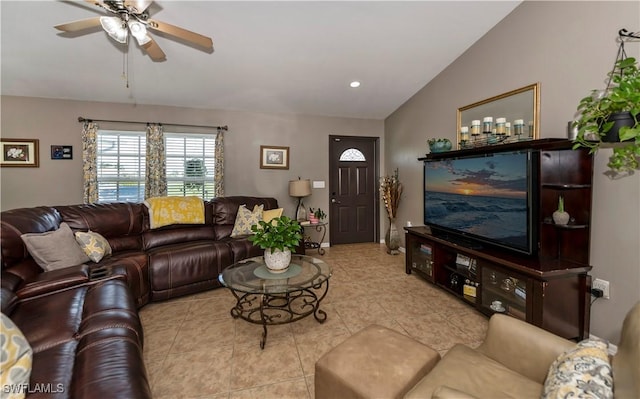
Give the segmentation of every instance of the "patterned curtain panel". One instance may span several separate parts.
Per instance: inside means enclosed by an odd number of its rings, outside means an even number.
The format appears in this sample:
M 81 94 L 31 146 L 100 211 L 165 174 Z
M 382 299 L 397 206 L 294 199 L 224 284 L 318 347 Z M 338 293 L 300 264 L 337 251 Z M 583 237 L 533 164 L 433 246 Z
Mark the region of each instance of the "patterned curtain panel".
M 214 193 L 214 197 L 224 197 L 224 129 L 218 128 L 215 145 L 215 158 L 214 179 L 215 189 Z
M 92 122 L 87 122 L 83 123 L 82 138 L 83 176 L 83 201 L 87 204 L 93 203 L 98 201 L 97 164 L 97 133 L 99 128 L 97 124 Z
M 166 172 L 166 163 L 164 139 L 163 128 L 162 124 L 148 124 L 146 135 L 146 170 L 145 193 L 145 198 L 160 197 L 167 195 Z

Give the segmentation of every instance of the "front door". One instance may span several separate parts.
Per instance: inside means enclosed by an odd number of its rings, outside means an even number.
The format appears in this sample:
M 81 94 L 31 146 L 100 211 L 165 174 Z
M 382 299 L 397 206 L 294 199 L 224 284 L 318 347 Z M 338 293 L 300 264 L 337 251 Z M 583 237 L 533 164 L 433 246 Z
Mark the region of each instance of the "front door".
M 338 136 L 330 135 L 329 140 L 329 164 L 330 170 L 329 181 L 330 203 L 330 245 L 365 242 L 377 242 L 379 228 L 378 223 L 379 217 L 378 184 L 378 137 Z

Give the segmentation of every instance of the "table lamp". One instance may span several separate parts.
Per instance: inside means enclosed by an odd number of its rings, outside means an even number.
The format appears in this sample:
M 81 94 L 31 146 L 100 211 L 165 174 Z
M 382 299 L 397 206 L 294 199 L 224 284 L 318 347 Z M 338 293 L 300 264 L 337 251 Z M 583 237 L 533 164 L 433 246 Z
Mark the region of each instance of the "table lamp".
M 311 185 L 309 179 L 303 179 L 305 180 L 300 179 L 289 181 L 289 195 L 298 198 L 298 204 L 296 210 L 296 220 L 301 221 L 306 220 L 306 211 L 302 202 L 302 198 L 311 195 Z

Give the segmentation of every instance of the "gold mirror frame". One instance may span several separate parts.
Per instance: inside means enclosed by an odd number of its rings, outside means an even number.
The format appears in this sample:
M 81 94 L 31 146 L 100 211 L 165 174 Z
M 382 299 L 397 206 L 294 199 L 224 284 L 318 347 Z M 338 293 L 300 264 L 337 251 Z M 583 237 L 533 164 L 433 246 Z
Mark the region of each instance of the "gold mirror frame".
M 539 139 L 539 133 L 540 83 L 535 83 L 465 106 L 457 109 L 457 148 L 461 149 L 461 126 L 470 126 L 472 120 L 478 119 L 482 121 L 484 117 L 492 116 L 495 124 L 496 118 L 503 117 L 513 125 L 513 120 L 522 119 L 526 126 L 529 122 L 533 122 L 532 131 L 532 136 L 525 127 L 524 136 L 528 139 Z M 518 140 L 512 138 L 501 143 L 512 142 Z M 514 138 L 514 130 L 512 126 L 512 136 Z

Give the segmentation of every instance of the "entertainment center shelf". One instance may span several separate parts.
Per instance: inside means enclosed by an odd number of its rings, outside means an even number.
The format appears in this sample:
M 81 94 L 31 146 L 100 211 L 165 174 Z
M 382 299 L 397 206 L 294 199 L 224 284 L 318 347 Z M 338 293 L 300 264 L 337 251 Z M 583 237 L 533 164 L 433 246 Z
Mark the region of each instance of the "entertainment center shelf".
M 572 150 L 572 142 L 564 139 L 545 139 L 431 154 L 418 160 L 425 162 L 425 180 L 430 176 L 426 174 L 426 163 L 476 157 L 499 160 L 501 153 L 516 153 L 526 151 L 530 160 L 527 167 L 529 185 L 527 191 L 529 249 L 514 250 L 505 245 L 495 245 L 476 236 L 445 228 L 432 229 L 428 226 L 406 227 L 406 274 L 415 273 L 433 284 L 455 295 L 487 316 L 499 312 L 521 319 L 566 338 L 579 340 L 589 336 L 590 298 L 591 282 L 589 256 L 593 158 L 586 150 Z M 559 195 L 564 198 L 565 207 L 571 218 L 567 225 L 556 225 L 550 217 L 557 208 Z M 425 215 L 431 203 L 425 198 Z M 500 220 L 504 226 L 511 228 L 507 222 Z M 433 223 L 433 219 L 424 220 Z

